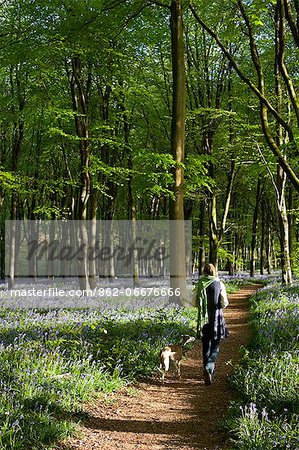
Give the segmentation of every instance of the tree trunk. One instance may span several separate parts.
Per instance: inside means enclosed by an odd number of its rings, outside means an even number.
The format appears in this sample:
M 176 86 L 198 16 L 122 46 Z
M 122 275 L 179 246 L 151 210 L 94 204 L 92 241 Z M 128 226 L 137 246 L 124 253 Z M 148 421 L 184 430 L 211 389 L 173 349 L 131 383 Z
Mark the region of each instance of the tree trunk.
M 105 261 L 99 261 L 100 269 L 99 271 L 100 275 L 112 282 L 115 277 L 114 239 L 114 225 L 115 203 L 117 191 L 117 185 L 103 174 L 99 172 L 98 179 L 98 183 L 106 187 L 107 191 L 107 197 L 102 197 L 101 208 L 101 214 L 105 221 L 103 241 L 105 247 L 109 248 L 111 256 Z M 113 132 L 111 129 L 111 125 L 109 122 L 109 114 L 110 100 L 112 89 L 110 85 L 106 84 L 104 87 L 98 86 L 98 90 L 100 97 L 100 115 L 102 120 L 105 125 L 104 135 L 107 139 L 108 142 L 104 142 L 101 148 L 101 158 L 106 165 L 113 166 L 114 164 L 114 155 L 111 149 L 109 141 L 113 136 Z M 121 99 L 120 108 L 125 115 L 124 98 Z
M 292 276 L 290 255 L 289 248 L 289 225 L 286 205 L 285 192 L 285 188 L 286 176 L 281 167 L 278 164 L 277 171 L 277 185 L 279 193 L 279 198 L 278 205 L 279 215 L 280 237 L 280 255 L 282 278 L 282 284 L 292 284 Z
M 0 185 L 0 284 L 5 283 L 5 225 L 5 221 L 4 200 L 4 194 L 1 183 Z M 4 169 L 6 159 L 7 145 L 6 134 L 4 128 L 3 129 L 0 123 L 1 139 L 1 151 L 0 164 Z
M 266 263 L 267 273 L 270 274 L 271 274 L 272 269 L 271 258 L 271 229 L 269 225 L 268 225 L 267 229 L 266 244 Z
M 264 263 L 265 243 L 265 232 L 266 228 L 265 219 L 266 219 L 265 212 L 265 203 L 263 200 L 262 204 L 262 208 L 261 213 L 262 211 L 261 224 L 261 237 L 260 256 L 260 274 L 263 275 L 264 273 Z
M 228 181 L 227 185 L 223 211 L 220 225 L 218 228 L 217 221 L 217 206 L 216 195 L 213 193 L 211 193 L 210 200 L 210 249 L 209 260 L 215 267 L 217 273 L 218 269 L 218 251 L 225 235 L 225 231 L 228 214 L 230 205 L 233 186 L 235 175 L 235 169 L 236 165 L 233 159 L 231 162 L 230 172 L 228 176 Z
M 5 230 L 5 220 L 3 216 L 3 211 L 1 211 L 0 216 L 0 284 L 3 284 L 5 281 Z
M 137 216 L 136 203 L 135 196 L 133 190 L 133 164 L 132 151 L 129 145 L 129 133 L 130 129 L 128 120 L 127 115 L 124 108 L 124 131 L 125 143 L 127 148 L 128 158 L 128 167 L 130 172 L 128 179 L 128 198 L 129 216 L 131 220 L 131 229 L 132 249 L 132 253 L 133 261 L 132 259 L 133 279 L 133 287 L 140 287 L 140 279 L 138 259 L 138 253 L 136 240 L 137 236 Z
M 91 196 L 91 219 L 90 242 L 90 247 L 94 250 L 96 246 L 97 228 L 97 220 L 98 198 L 98 191 L 94 190 L 93 189 Z M 96 288 L 96 262 L 95 258 L 91 258 L 90 262 L 89 263 L 89 282 L 91 290 Z
M 230 254 L 228 258 L 227 266 L 228 274 L 231 276 L 235 275 L 235 259 L 236 261 L 235 255 L 235 251 L 233 239 L 233 235 L 231 232 L 228 237 L 228 251 Z
M 75 113 L 75 121 L 76 133 L 79 139 L 80 163 L 80 176 L 79 199 L 79 216 L 78 218 L 80 222 L 80 243 L 82 247 L 81 264 L 80 276 L 79 277 L 80 289 L 83 291 L 90 289 L 89 280 L 88 242 L 87 217 L 87 208 L 90 196 L 90 177 L 88 169 L 89 165 L 89 155 L 90 151 L 89 146 L 89 135 L 88 116 L 86 95 L 84 93 L 80 78 L 80 62 L 79 58 L 75 57 L 72 60 L 72 73 L 70 79 L 70 84 L 72 99 L 73 109 Z
M 199 230 L 199 237 L 200 241 L 199 242 L 198 263 L 198 274 L 199 276 L 203 275 L 203 271 L 205 263 L 205 247 L 204 238 L 205 226 L 204 228 L 205 222 L 205 200 L 202 200 L 200 206 Z
M 288 218 L 289 238 L 289 253 L 291 262 L 292 264 L 293 258 L 293 239 L 294 233 L 293 233 L 296 216 L 294 212 L 293 197 L 293 186 L 289 186 L 288 191 L 288 200 L 287 204 Z
M 256 195 L 256 199 L 254 212 L 252 226 L 251 248 L 250 269 L 250 276 L 254 278 L 255 272 L 255 254 L 257 238 L 257 234 L 258 218 L 260 201 L 261 193 L 261 180 L 260 175 L 258 178 Z
M 126 110 L 125 99 L 124 93 L 122 93 L 121 107 L 123 114 L 123 120 L 124 140 L 127 154 L 129 174 L 128 179 L 128 201 L 129 217 L 131 221 L 131 230 L 132 256 L 132 266 L 131 266 L 133 273 L 133 283 L 134 287 L 139 287 L 140 285 L 139 263 L 138 260 L 138 252 L 136 244 L 137 230 L 137 218 L 136 203 L 135 196 L 133 190 L 133 164 L 132 151 L 129 145 L 130 124 L 128 114 Z M 120 85 L 123 89 L 123 84 L 121 81 Z
M 132 253 L 133 259 L 132 263 L 133 267 L 132 266 L 133 272 L 133 287 L 140 287 L 140 279 L 138 259 L 138 252 L 136 244 L 137 234 L 137 223 L 136 204 L 132 186 L 132 177 L 130 174 L 128 182 L 129 200 L 129 212 L 131 220 L 131 226 L 132 248 Z M 129 167 L 132 171 L 133 167 L 133 164 L 131 155 L 129 155 Z
M 182 0 L 171 1 L 171 16 L 170 21 L 171 37 L 172 59 L 173 93 L 172 91 L 172 115 L 171 138 L 171 152 L 176 164 L 173 175 L 174 177 L 174 198 L 170 199 L 170 207 L 169 216 L 171 221 L 170 232 L 170 288 L 179 295 L 170 295 L 170 301 L 183 305 L 187 300 L 186 271 L 185 260 L 186 262 L 185 242 L 184 217 L 184 174 L 183 165 L 185 158 L 185 73 L 184 50 L 183 18 L 182 15 Z
M 8 288 L 13 290 L 15 281 L 16 258 L 17 246 L 17 229 L 16 224 L 12 222 L 11 231 L 10 241 L 9 256 L 9 267 Z M 22 119 L 19 124 L 15 125 L 14 132 L 14 139 L 12 153 L 12 172 L 15 172 L 17 169 L 18 161 L 21 148 L 21 144 L 23 139 L 24 128 L 24 124 Z M 17 200 L 16 193 L 12 193 L 11 200 L 10 219 L 14 222 L 17 220 Z M 20 112 L 24 108 L 20 106 Z
M 209 258 L 209 262 L 215 266 L 216 270 L 217 273 L 218 270 L 218 256 L 219 242 L 217 234 L 217 210 L 216 197 L 213 191 L 210 195 L 210 237 Z
M 276 193 L 279 216 L 280 238 L 280 255 L 282 278 L 282 284 L 292 284 L 292 276 L 290 256 L 289 235 L 289 224 L 287 214 L 285 191 L 287 176 L 281 165 L 277 164 L 277 170 Z M 285 26 L 285 20 L 280 9 L 281 4 L 278 3 L 275 11 L 275 62 L 274 66 L 275 84 L 275 88 L 277 107 L 278 112 L 280 113 L 283 105 L 282 96 L 283 94 L 281 84 L 281 79 L 280 75 L 282 67 L 284 64 L 285 31 L 283 31 Z M 276 125 L 276 145 L 280 150 L 289 140 L 290 136 L 284 135 L 282 126 L 277 120 Z M 285 159 L 282 151 L 282 157 Z
M 16 199 L 14 194 L 12 194 L 10 214 L 11 223 L 10 228 L 10 234 L 9 257 L 9 269 L 8 286 L 9 290 L 14 288 L 15 280 L 15 275 L 16 253 Z
M 17 67 L 14 68 L 10 67 L 10 85 L 12 98 L 17 94 L 18 104 L 18 112 L 13 108 L 14 112 L 18 118 L 14 124 L 13 133 L 12 156 L 11 168 L 12 172 L 16 172 L 24 134 L 24 122 L 22 115 L 25 105 L 25 95 L 22 91 L 19 72 Z M 9 255 L 9 272 L 8 285 L 9 289 L 13 289 L 15 280 L 16 258 L 17 247 L 16 236 L 17 228 L 14 224 L 11 228 Z M 13 191 L 11 198 L 10 220 L 16 221 L 17 217 L 17 194 Z

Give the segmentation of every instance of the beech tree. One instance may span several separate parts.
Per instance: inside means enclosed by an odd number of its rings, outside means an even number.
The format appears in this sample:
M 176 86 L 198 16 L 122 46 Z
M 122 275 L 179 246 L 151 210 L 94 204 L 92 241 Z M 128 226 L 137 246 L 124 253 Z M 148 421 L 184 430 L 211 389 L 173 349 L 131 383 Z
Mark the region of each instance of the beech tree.
M 170 215 L 171 225 L 170 244 L 171 248 L 170 259 L 170 287 L 175 290 L 179 288 L 181 304 L 187 300 L 186 279 L 185 235 L 184 222 L 184 175 L 185 149 L 185 74 L 184 41 L 183 18 L 183 4 L 181 0 L 171 1 L 171 16 L 170 20 L 171 36 L 173 85 L 172 106 L 171 143 L 171 152 L 175 161 L 174 176 L 174 196 L 170 200 Z M 171 298 L 175 298 L 174 294 Z

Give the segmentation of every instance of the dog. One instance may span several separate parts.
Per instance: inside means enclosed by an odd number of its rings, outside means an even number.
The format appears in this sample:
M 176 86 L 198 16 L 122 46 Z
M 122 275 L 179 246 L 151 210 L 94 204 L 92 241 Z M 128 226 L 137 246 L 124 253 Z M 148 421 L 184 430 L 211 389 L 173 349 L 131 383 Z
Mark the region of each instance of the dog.
M 168 372 L 170 367 L 170 362 L 173 362 L 176 370 L 176 375 L 179 379 L 181 376 L 181 362 L 183 355 L 183 347 L 188 343 L 192 342 L 196 339 L 188 335 L 182 335 L 179 344 L 170 344 L 166 346 L 160 351 L 159 358 L 159 370 L 161 373 L 161 380 L 163 381 L 165 377 L 166 372 Z

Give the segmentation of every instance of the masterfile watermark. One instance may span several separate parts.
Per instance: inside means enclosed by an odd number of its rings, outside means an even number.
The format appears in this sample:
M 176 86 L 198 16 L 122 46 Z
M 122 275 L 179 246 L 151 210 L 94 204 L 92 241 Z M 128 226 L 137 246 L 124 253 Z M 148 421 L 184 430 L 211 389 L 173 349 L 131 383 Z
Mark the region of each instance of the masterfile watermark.
M 44 289 L 30 288 L 28 289 L 10 289 L 9 292 L 11 298 L 15 298 L 24 297 L 24 298 L 33 297 L 49 298 L 50 297 L 54 298 L 61 297 L 78 297 L 82 296 L 87 297 L 96 297 L 98 294 L 98 288 L 92 289 L 83 290 L 77 289 L 67 289 L 69 290 L 58 288 L 48 288 Z
M 22 277 L 30 277 L 34 279 L 38 277 L 102 277 L 106 278 L 125 277 L 131 277 L 138 272 L 141 276 L 158 277 L 169 275 L 171 249 L 177 245 L 177 240 L 183 239 L 185 243 L 185 262 L 190 268 L 192 253 L 192 221 L 184 221 L 179 236 L 176 234 L 176 243 L 171 237 L 171 231 L 176 221 L 118 221 L 80 221 L 60 220 L 54 221 L 32 220 L 18 220 L 16 221 L 6 221 L 6 251 L 5 268 L 6 276 L 13 274 L 15 278 Z
M 170 287 L 137 287 L 96 287 L 93 289 L 70 289 L 54 287 L 43 288 L 37 288 L 33 287 L 31 288 L 27 288 L 9 289 L 4 295 L 11 300 L 15 298 L 40 298 L 45 299 L 54 298 L 77 297 L 75 298 L 81 297 L 104 298 L 106 299 L 110 297 L 127 297 L 131 298 L 134 297 L 138 298 L 153 297 L 168 297 L 169 295 L 180 296 L 180 288 L 174 289 Z M 0 290 L 0 297 L 5 293 Z
M 96 241 L 95 245 L 91 246 L 86 244 L 81 244 L 77 249 L 69 245 L 65 245 L 57 240 L 50 242 L 45 239 L 41 241 L 36 239 L 28 242 L 29 252 L 28 250 L 27 260 L 29 261 L 36 257 L 39 262 L 47 253 L 47 260 L 52 261 L 56 260 L 63 261 L 73 261 L 71 260 L 83 261 L 86 255 L 88 261 L 94 261 L 96 260 L 107 261 L 114 258 L 118 261 L 124 261 L 125 267 L 128 267 L 132 260 L 134 251 L 136 251 L 138 261 L 144 259 L 162 261 L 169 258 L 169 254 L 166 254 L 165 247 L 160 247 L 155 239 L 151 240 L 150 242 L 146 239 L 136 238 L 136 243 L 131 245 L 130 247 L 123 247 L 119 245 L 112 248 L 106 246 L 102 247 L 99 241 Z

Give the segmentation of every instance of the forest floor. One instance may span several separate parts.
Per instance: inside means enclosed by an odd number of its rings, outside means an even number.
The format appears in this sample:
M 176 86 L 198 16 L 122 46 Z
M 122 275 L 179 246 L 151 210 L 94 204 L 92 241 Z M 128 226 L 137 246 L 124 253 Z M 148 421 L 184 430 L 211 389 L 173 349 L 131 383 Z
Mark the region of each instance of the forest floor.
M 113 395 L 110 404 L 103 400 L 83 406 L 86 417 L 80 424 L 80 438 L 69 438 L 56 448 L 60 450 L 113 450 L 117 449 L 128 450 L 160 450 L 164 449 L 179 450 L 224 450 L 229 448 L 228 436 L 221 425 L 233 394 L 228 382 L 228 378 L 240 356 L 240 346 L 247 346 L 250 339 L 250 328 L 248 324 L 249 304 L 246 300 L 262 285 L 247 285 L 237 292 L 229 296 L 230 305 L 225 311 L 225 316 L 230 333 L 230 337 L 222 341 L 216 368 L 215 382 L 210 386 L 205 386 L 202 376 L 201 342 L 197 340 L 192 350 L 188 351 L 182 365 L 182 379 L 175 379 L 173 373 L 169 374 L 163 383 L 159 380 L 155 380 L 139 383 L 134 390 L 128 389 Z

